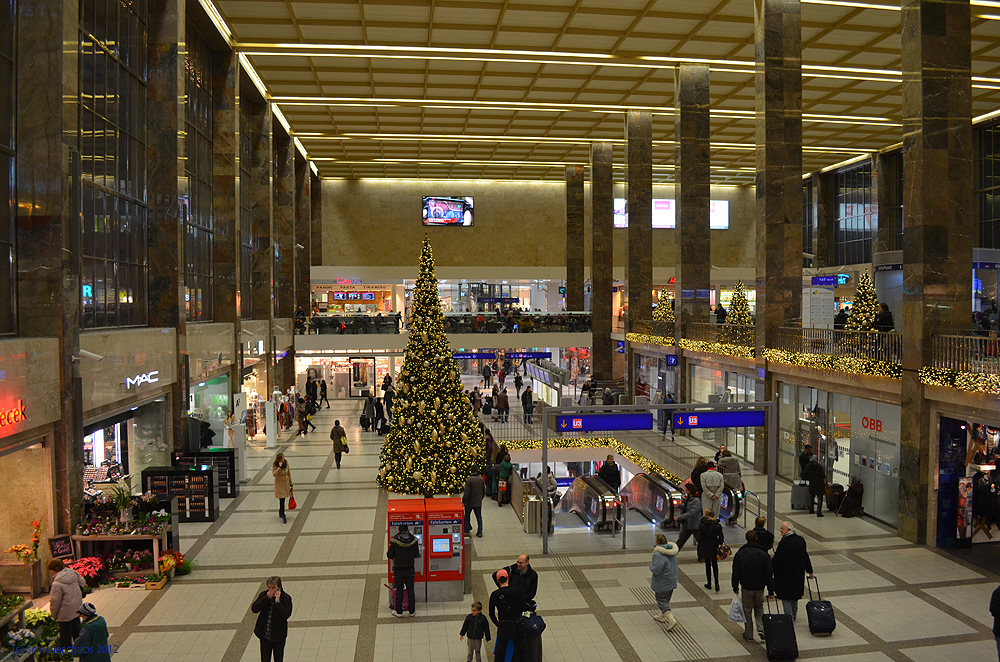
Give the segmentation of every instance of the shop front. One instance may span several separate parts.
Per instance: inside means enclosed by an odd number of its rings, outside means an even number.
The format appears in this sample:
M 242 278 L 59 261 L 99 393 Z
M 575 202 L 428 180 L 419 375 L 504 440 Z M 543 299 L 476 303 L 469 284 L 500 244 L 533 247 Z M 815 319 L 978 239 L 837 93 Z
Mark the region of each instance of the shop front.
M 756 379 L 753 375 L 725 370 L 716 367 L 693 364 L 689 366 L 689 374 L 690 392 L 687 402 L 711 404 L 731 402 L 750 402 L 756 400 Z M 692 430 L 692 435 L 714 446 L 724 445 L 735 455 L 751 463 L 754 463 L 755 436 L 753 428 L 717 428 Z
M 328 399 L 342 399 L 367 397 L 370 392 L 380 397 L 382 383 L 386 375 L 391 375 L 394 382 L 403 362 L 403 352 L 371 354 L 322 354 L 306 355 L 300 352 L 296 356 L 295 362 L 296 372 L 296 384 L 300 392 L 305 393 L 307 380 L 319 382 L 326 380 Z
M 188 398 L 189 432 L 189 449 L 205 448 L 211 446 L 227 446 L 227 419 L 232 411 L 232 391 L 228 374 L 222 374 L 190 385 Z
M 314 313 L 342 316 L 347 315 L 373 315 L 379 313 L 387 313 L 397 310 L 394 301 L 394 296 L 397 286 L 392 284 L 369 284 L 338 283 L 334 284 L 317 284 L 312 287 L 312 304 Z
M 1000 478 L 997 474 L 997 467 L 1000 460 L 1000 430 L 995 421 L 987 422 L 941 415 L 939 426 L 939 460 L 936 546 L 940 548 L 971 551 L 959 553 L 965 558 L 979 565 L 985 557 L 993 560 L 986 566 L 995 571 L 1000 565 L 996 555 L 1000 547 L 997 534 L 1000 527 Z
M 899 405 L 816 389 L 811 387 L 779 382 L 778 416 L 779 420 L 778 475 L 793 480 L 800 478 L 799 456 L 808 443 L 825 469 L 830 484 L 840 484 L 846 489 L 856 478 L 864 485 L 863 505 L 865 514 L 892 526 L 898 524 L 901 409 Z

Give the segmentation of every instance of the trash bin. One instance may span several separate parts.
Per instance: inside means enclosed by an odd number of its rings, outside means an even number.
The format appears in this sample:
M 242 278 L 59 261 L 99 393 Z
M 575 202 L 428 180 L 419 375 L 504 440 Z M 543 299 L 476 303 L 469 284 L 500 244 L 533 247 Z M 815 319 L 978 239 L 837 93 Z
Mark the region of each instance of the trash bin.
M 540 532 L 541 520 L 541 501 L 539 497 L 535 495 L 527 496 L 524 507 L 524 531 L 529 534 L 537 534 Z

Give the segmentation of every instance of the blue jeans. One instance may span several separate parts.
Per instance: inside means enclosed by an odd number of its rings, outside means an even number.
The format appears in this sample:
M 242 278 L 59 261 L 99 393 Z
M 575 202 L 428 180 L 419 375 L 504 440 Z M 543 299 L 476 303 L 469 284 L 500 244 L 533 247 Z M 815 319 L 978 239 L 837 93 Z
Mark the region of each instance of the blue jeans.
M 471 533 L 471 513 L 475 513 L 478 525 L 477 534 L 481 534 L 483 530 L 482 517 L 482 506 L 471 506 L 468 505 L 464 506 L 465 512 L 464 529 L 465 533 Z
M 798 600 L 788 600 L 782 599 L 783 613 L 792 615 L 792 620 L 795 621 L 797 616 L 797 610 Z

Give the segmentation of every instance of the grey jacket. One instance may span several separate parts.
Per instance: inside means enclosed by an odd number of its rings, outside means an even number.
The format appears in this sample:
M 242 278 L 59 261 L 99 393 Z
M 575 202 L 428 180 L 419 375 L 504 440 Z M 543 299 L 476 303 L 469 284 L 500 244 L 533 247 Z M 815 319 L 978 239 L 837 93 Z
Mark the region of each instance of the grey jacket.
M 676 556 L 680 550 L 675 543 L 669 542 L 664 545 L 657 545 L 654 549 L 652 560 L 649 566 L 649 570 L 652 574 L 650 586 L 654 593 L 663 593 L 676 589 L 677 585 L 678 571 Z
M 82 606 L 83 600 L 82 588 L 86 585 L 84 578 L 71 568 L 65 568 L 54 576 L 50 590 L 50 609 L 52 616 L 56 621 L 65 622 L 70 621 L 78 617 L 77 610 Z
M 703 508 L 710 508 L 718 514 L 721 503 L 721 499 L 725 485 L 725 479 L 723 475 L 717 471 L 710 470 L 703 473 L 701 477 L 701 481 L 703 490 L 702 496 Z

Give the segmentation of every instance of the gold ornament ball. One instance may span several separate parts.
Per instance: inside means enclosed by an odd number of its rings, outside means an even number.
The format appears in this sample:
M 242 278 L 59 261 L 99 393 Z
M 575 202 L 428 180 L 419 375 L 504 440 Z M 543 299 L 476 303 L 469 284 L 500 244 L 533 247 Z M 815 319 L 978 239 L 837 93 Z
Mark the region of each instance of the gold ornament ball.
M 450 473 L 455 474 L 457 470 L 455 466 L 453 465 L 449 468 Z
M 418 481 L 422 479 L 422 473 L 418 470 L 414 471 L 412 475 L 413 479 L 414 479 Z

